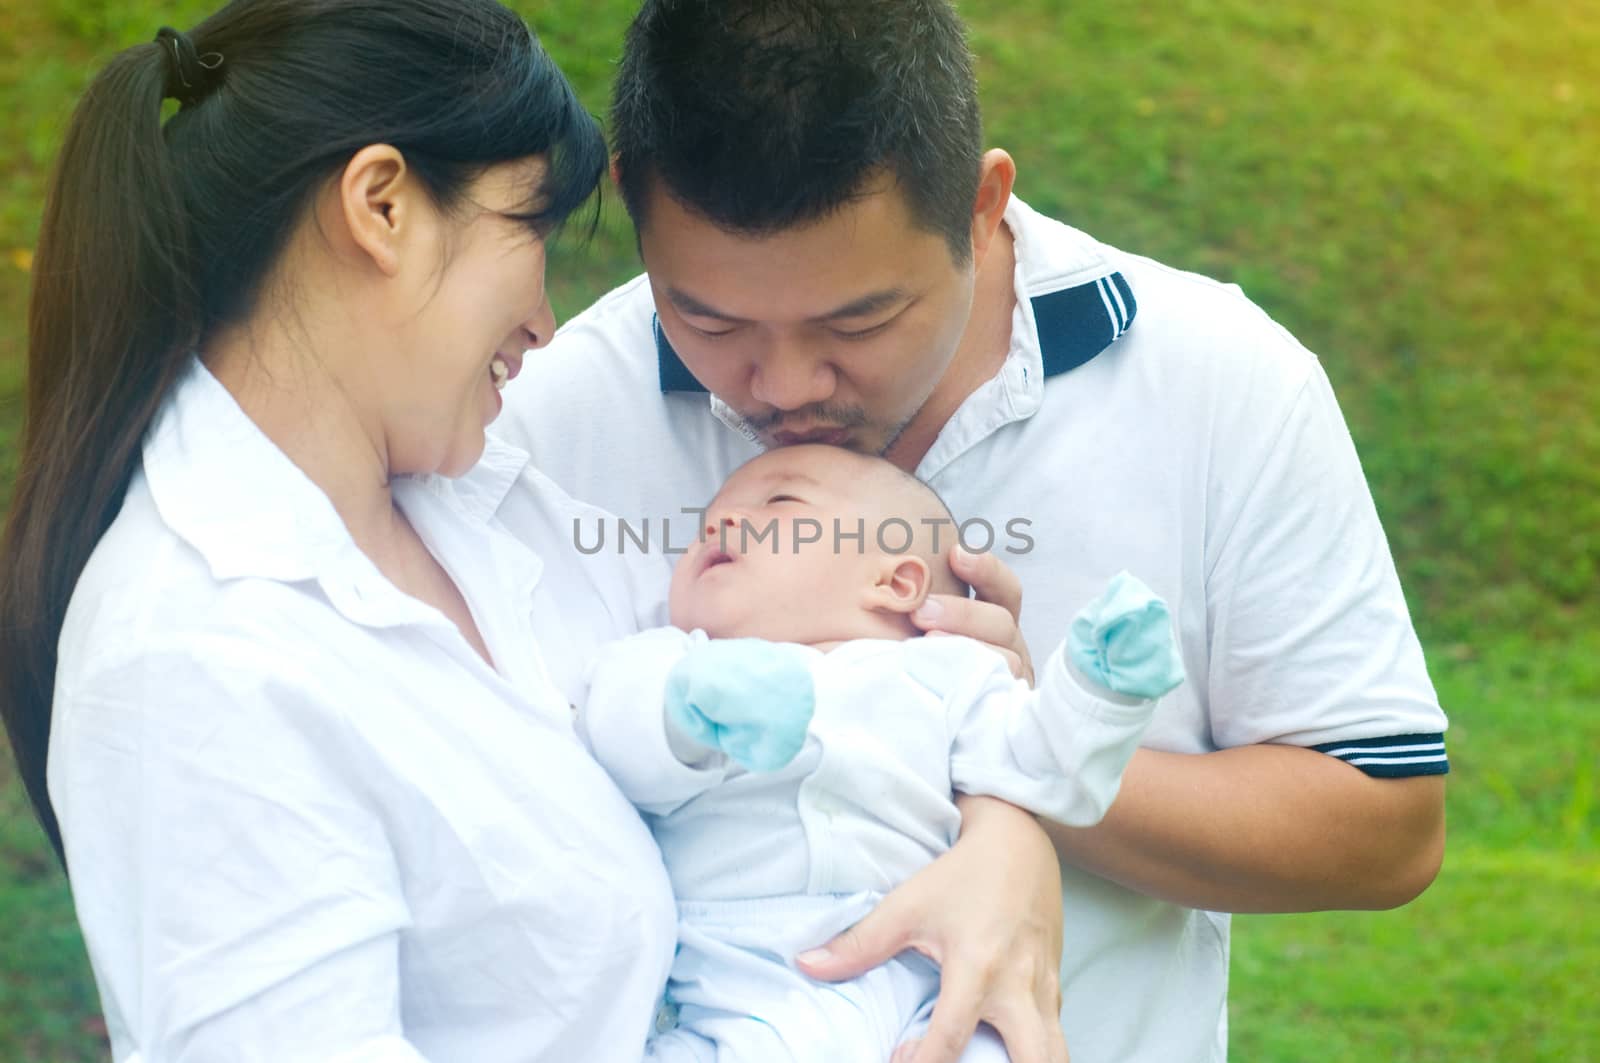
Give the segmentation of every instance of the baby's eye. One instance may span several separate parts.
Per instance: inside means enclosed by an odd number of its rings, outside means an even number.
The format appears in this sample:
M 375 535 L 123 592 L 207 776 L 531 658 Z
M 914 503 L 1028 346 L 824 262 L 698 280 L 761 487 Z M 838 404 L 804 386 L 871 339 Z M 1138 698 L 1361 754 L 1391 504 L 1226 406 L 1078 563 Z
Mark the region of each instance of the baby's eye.
M 769 505 L 782 502 L 794 502 L 799 503 L 804 501 L 794 496 L 780 494 L 770 497 L 767 503 Z
M 851 330 L 836 329 L 832 330 L 835 336 L 846 341 L 857 341 L 869 339 L 885 331 L 894 319 L 889 320 L 863 329 Z

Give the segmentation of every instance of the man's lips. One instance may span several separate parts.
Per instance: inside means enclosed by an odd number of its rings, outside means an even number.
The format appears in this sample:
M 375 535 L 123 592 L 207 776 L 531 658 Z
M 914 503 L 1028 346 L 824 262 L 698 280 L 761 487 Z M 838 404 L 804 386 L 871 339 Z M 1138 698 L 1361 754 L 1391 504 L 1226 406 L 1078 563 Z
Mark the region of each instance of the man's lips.
M 787 446 L 801 444 L 822 444 L 840 446 L 849 439 L 849 430 L 842 428 L 832 428 L 830 429 L 813 429 L 799 432 L 787 431 L 772 433 L 772 438 L 778 446 Z

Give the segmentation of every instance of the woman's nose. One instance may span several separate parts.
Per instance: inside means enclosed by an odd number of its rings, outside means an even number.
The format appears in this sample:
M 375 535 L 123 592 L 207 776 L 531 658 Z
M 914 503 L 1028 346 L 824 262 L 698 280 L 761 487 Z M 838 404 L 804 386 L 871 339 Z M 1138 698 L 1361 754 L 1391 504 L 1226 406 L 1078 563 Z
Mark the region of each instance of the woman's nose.
M 523 322 L 522 327 L 527 336 L 527 349 L 542 348 L 550 342 L 556 328 L 556 323 L 547 294 L 531 317 Z

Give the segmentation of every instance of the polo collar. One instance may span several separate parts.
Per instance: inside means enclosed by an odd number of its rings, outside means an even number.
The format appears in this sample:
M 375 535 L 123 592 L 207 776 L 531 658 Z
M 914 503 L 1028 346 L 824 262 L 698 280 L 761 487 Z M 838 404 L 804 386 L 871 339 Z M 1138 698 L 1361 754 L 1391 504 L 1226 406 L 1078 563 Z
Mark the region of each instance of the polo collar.
M 1085 234 L 1045 218 L 1014 196 L 1004 217 L 1016 240 L 1018 298 L 1027 302 L 1036 331 L 1041 370 L 1045 379 L 1071 371 L 1101 354 L 1131 327 L 1138 309 L 1135 296 L 1125 277 L 1109 263 L 1100 244 Z M 663 393 L 706 393 L 706 389 L 689 371 L 665 335 L 657 315 L 652 318 L 660 387 Z M 1049 240 L 1042 239 L 1046 225 L 1052 229 Z

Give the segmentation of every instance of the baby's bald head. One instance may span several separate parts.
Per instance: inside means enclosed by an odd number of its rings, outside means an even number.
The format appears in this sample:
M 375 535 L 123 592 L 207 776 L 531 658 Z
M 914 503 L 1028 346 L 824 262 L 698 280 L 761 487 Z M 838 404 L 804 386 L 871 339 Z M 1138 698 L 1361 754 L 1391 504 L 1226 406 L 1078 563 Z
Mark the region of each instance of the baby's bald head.
M 958 523 L 945 502 L 931 486 L 883 458 L 845 451 L 861 465 L 862 474 L 853 493 L 864 506 L 875 505 L 882 511 L 881 521 L 902 520 L 911 528 L 912 537 L 907 552 L 928 558 L 933 579 L 932 593 L 968 596 L 970 588 L 956 576 L 948 563 L 949 548 L 956 540 Z M 892 537 L 890 542 L 898 547 L 900 537 Z
M 714 637 L 752 637 L 817 644 L 856 638 L 907 638 L 921 633 L 909 618 L 930 593 L 967 597 L 970 589 L 952 572 L 947 557 L 958 536 L 958 525 L 937 492 L 886 460 L 831 446 L 809 444 L 777 448 L 750 460 L 731 475 L 708 506 L 701 540 L 679 560 L 669 603 L 674 625 L 703 629 Z

